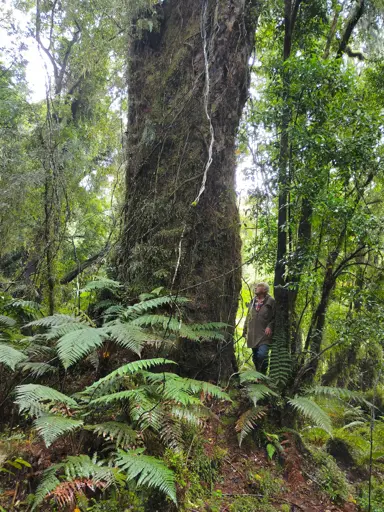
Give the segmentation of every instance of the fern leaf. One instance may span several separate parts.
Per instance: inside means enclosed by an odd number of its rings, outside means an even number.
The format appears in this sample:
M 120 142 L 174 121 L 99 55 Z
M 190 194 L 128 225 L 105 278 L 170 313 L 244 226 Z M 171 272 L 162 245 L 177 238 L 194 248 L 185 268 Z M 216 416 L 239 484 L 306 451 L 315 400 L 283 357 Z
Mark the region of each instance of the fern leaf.
M 239 434 L 238 438 L 240 447 L 247 434 L 248 436 L 256 426 L 259 421 L 267 414 L 267 409 L 264 407 L 256 406 L 246 411 L 241 415 L 236 423 L 236 430 Z
M 361 393 L 356 391 L 352 391 L 344 388 L 331 387 L 325 386 L 316 386 L 306 391 L 306 395 L 325 396 L 342 400 L 351 399 L 362 401 L 365 401 Z
M 53 315 L 41 318 L 28 323 L 25 327 L 35 327 L 33 326 L 42 327 L 56 327 L 64 324 L 79 323 L 80 319 L 71 315 L 60 314 Z
M 198 323 L 188 324 L 188 325 L 192 330 L 199 331 L 209 331 L 213 330 L 214 331 L 218 331 L 229 328 L 230 326 L 231 325 L 221 322 L 212 322 L 208 323 Z
M 328 414 L 317 404 L 313 401 L 306 397 L 297 397 L 287 400 L 289 404 L 307 418 L 313 421 L 315 425 L 325 430 L 328 434 L 332 435 L 332 426 L 330 418 Z
M 221 390 L 221 388 L 207 382 L 181 377 L 173 373 L 163 372 L 160 374 L 156 374 L 145 371 L 144 376 L 152 383 L 159 382 L 159 390 L 165 389 L 161 392 L 165 397 L 177 400 L 177 395 L 179 391 L 194 394 L 202 394 L 209 395 L 222 400 L 231 401 L 229 395 Z
M 259 380 L 266 381 L 270 381 L 269 377 L 257 371 L 252 369 L 248 369 L 239 373 L 239 375 L 240 383 L 243 384 L 249 382 L 257 381 Z
M 274 397 L 280 396 L 275 392 L 270 389 L 270 388 L 263 384 L 251 384 L 247 386 L 247 390 L 249 398 L 251 399 L 254 404 L 255 408 L 256 406 L 258 401 L 266 397 L 267 396 L 276 396 Z
M 126 323 L 117 322 L 104 328 L 104 332 L 109 336 L 120 346 L 126 349 L 128 349 L 139 355 L 145 342 L 154 340 L 152 336 L 146 335 L 140 327 Z
M 57 326 L 52 326 L 48 332 L 44 336 L 47 341 L 57 340 L 66 335 L 74 331 L 77 331 L 89 328 L 87 325 L 79 322 L 73 322 L 71 323 L 65 323 L 61 325 Z
M 43 415 L 36 419 L 34 423 L 34 426 L 43 439 L 47 447 L 48 447 L 58 438 L 63 435 L 72 432 L 77 429 L 83 426 L 83 421 L 74 420 L 63 416 L 53 415 Z
M 3 315 L 0 314 L 0 326 L 7 327 L 5 328 L 10 328 L 15 326 L 16 322 L 13 318 Z
M 117 447 L 127 448 L 127 447 L 135 442 L 137 438 L 137 432 L 128 425 L 124 423 L 121 423 L 113 421 L 95 425 L 87 426 L 85 428 L 92 431 L 99 436 L 103 437 L 107 440 L 113 441 Z
M 286 344 L 283 338 L 278 337 L 274 339 L 271 347 L 270 364 L 270 378 L 279 386 L 283 386 L 287 381 L 291 373 L 292 369 L 292 361 Z
M 102 404 L 108 405 L 118 401 L 126 400 L 127 401 L 136 397 L 138 393 L 138 390 L 126 390 L 122 391 L 109 394 L 105 395 L 90 401 L 91 406 Z
M 155 298 L 140 302 L 136 304 L 125 309 L 123 316 L 124 318 L 129 319 L 135 318 L 139 315 L 141 315 L 151 310 L 159 307 L 163 307 L 167 305 L 173 305 L 171 304 L 181 305 L 189 302 L 189 299 L 183 297 L 179 297 L 173 296 L 168 295 Z
M 60 481 L 56 475 L 56 466 L 52 466 L 43 472 L 43 477 L 37 489 L 33 500 L 32 511 L 38 509 L 48 495 L 49 495 L 60 485 Z
M 122 284 L 118 282 L 111 279 L 105 278 L 101 278 L 103 279 L 99 279 L 92 281 L 88 282 L 81 291 L 82 292 L 101 290 L 105 289 L 113 291 L 122 288 Z
M 151 359 L 145 359 L 132 362 L 122 366 L 117 369 L 106 376 L 100 379 L 87 388 L 84 393 L 91 394 L 97 387 L 106 382 L 111 381 L 120 376 L 134 374 L 142 370 L 144 370 L 154 366 L 162 365 L 177 364 L 173 361 L 162 358 L 155 358 Z
M 117 466 L 125 472 L 129 481 L 137 478 L 137 485 L 142 486 L 153 487 L 158 489 L 168 495 L 174 503 L 177 503 L 174 473 L 160 460 L 150 456 L 142 455 L 142 450 L 137 450 L 126 452 L 119 450 L 116 462 Z
M 163 330 L 166 330 L 174 332 L 178 332 L 181 326 L 181 322 L 176 318 L 170 316 L 162 315 L 143 315 L 131 321 L 131 325 L 134 325 L 142 327 L 150 327 L 161 326 Z
M 57 497 L 54 490 L 63 486 L 63 482 L 55 475 L 59 472 L 64 472 L 64 477 L 67 484 L 73 481 L 74 485 L 67 485 L 67 490 L 71 488 L 81 490 L 82 486 L 80 485 L 76 487 L 76 483 L 81 479 L 88 479 L 87 485 L 89 488 L 96 487 L 104 489 L 116 483 L 122 483 L 122 477 L 116 469 L 108 467 L 86 455 L 81 455 L 77 456 L 70 456 L 64 461 L 48 468 L 43 474 L 43 478 L 36 492 L 33 504 L 32 510 L 37 510 L 47 497 Z M 61 504 L 68 503 L 68 500 L 64 500 Z M 62 493 L 58 493 L 58 496 L 62 495 Z
M 29 372 L 30 377 L 38 378 L 49 373 L 53 373 L 57 372 L 57 368 L 44 362 L 26 362 L 22 364 L 22 371 Z
M 59 358 L 66 369 L 77 362 L 82 358 L 89 354 L 92 351 L 100 347 L 104 343 L 105 335 L 102 330 L 91 327 L 87 327 L 83 329 L 72 331 L 60 338 L 57 344 Z
M 52 388 L 46 386 L 35 384 L 28 384 L 24 385 L 21 385 L 16 388 L 16 402 L 18 405 L 21 412 L 25 411 L 30 412 L 36 409 L 39 410 L 39 406 L 43 404 L 60 403 L 70 407 L 76 407 L 77 403 L 74 399 Z
M 20 351 L 10 346 L 0 342 L 0 363 L 4 364 L 14 371 L 17 364 L 18 364 L 27 359 L 26 355 Z

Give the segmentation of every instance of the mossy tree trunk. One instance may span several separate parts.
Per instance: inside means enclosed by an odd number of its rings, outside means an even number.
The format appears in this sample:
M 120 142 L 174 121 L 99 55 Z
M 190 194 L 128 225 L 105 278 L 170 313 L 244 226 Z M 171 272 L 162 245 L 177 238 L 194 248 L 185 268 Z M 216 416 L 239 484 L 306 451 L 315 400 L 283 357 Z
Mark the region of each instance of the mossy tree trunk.
M 160 25 L 158 31 L 137 33 L 130 46 L 128 77 L 129 101 L 128 128 L 128 162 L 126 178 L 126 204 L 119 258 L 120 277 L 135 292 L 150 291 L 159 285 L 191 298 L 190 317 L 195 321 L 222 321 L 234 326 L 241 281 L 241 266 L 239 222 L 235 191 L 235 138 L 249 86 L 249 60 L 254 44 L 257 9 L 255 0 L 167 0 L 156 8 Z M 199 345 L 183 342 L 180 358 L 185 373 L 199 377 L 224 378 L 235 370 L 233 343 L 229 332 L 226 344 L 206 343 Z

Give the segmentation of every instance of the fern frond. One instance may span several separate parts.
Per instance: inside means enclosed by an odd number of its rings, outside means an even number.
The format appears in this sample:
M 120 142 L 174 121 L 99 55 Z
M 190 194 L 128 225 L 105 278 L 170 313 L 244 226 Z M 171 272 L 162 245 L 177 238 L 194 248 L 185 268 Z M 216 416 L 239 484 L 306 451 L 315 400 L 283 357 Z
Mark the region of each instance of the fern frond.
M 239 433 L 238 438 L 240 447 L 247 434 L 248 436 L 263 417 L 265 417 L 267 413 L 266 407 L 255 406 L 242 414 L 237 421 L 235 429 Z
M 87 478 L 89 488 L 94 487 L 105 489 L 110 486 L 117 483 L 122 483 L 122 478 L 117 469 L 108 467 L 86 455 L 80 455 L 78 456 L 70 456 L 64 461 L 48 468 L 43 474 L 43 478 L 36 492 L 33 504 L 32 510 L 36 510 L 43 502 L 47 497 L 58 497 L 64 494 L 59 492 L 55 496 L 55 490 L 63 486 L 63 482 L 55 475 L 59 472 L 64 472 L 64 477 L 67 483 L 67 490 L 76 488 L 75 481 L 80 481 Z M 76 489 L 80 490 L 82 486 L 80 485 Z M 72 487 L 68 482 L 73 483 Z
M 74 331 L 77 331 L 89 328 L 87 325 L 79 322 L 73 322 L 71 323 L 65 323 L 59 326 L 52 326 L 49 330 L 44 336 L 47 341 L 57 340 L 62 337 Z
M 118 377 L 126 375 L 134 374 L 142 370 L 150 368 L 154 366 L 162 365 L 177 364 L 173 361 L 162 358 L 154 358 L 152 359 L 145 359 L 132 362 L 122 366 L 112 372 L 106 376 L 100 379 L 94 383 L 90 386 L 86 388 L 85 393 L 88 394 L 92 394 L 92 392 L 102 384 L 109 381 L 112 381 Z
M 113 441 L 117 447 L 127 448 L 136 441 L 137 437 L 137 432 L 128 425 L 128 424 L 111 421 L 100 424 L 87 426 L 85 428 L 92 431 L 99 436 L 103 437 L 107 440 Z
M 171 416 L 165 416 L 162 420 L 161 424 L 160 433 L 160 438 L 163 443 L 170 448 L 176 451 L 181 451 L 183 447 L 183 440 L 182 423 L 175 421 Z
M 43 439 L 47 447 L 48 447 L 56 440 L 61 436 L 69 433 L 83 426 L 83 421 L 79 420 L 75 420 L 63 416 L 53 415 L 44 415 L 37 418 L 34 422 L 34 426 Z
M 20 299 L 17 299 L 12 301 L 6 305 L 6 309 L 20 309 L 26 312 L 33 313 L 39 312 L 41 308 L 40 304 L 34 301 L 28 301 Z
M 192 394 L 201 394 L 210 395 L 221 400 L 232 401 L 227 393 L 223 392 L 221 388 L 208 382 L 200 381 L 188 378 L 184 378 L 172 373 L 164 372 L 160 374 L 156 374 L 145 371 L 144 376 L 152 383 L 159 382 L 159 389 L 163 395 L 163 396 L 177 401 L 177 395 L 179 391 L 181 391 Z
M 173 406 L 170 411 L 170 414 L 176 419 L 194 426 L 201 426 L 201 417 L 202 411 L 201 407 L 195 408 L 191 406 L 187 408 L 178 406 Z
M 132 319 L 149 311 L 156 308 L 174 304 L 181 305 L 188 303 L 190 300 L 184 297 L 178 297 L 169 295 L 167 296 L 162 296 L 140 302 L 125 309 L 123 317 L 127 319 Z
M 268 376 L 261 373 L 257 371 L 252 369 L 248 369 L 239 373 L 239 375 L 240 383 L 243 384 L 249 382 L 257 381 L 260 380 L 264 381 L 268 381 L 270 380 Z
M 37 489 L 33 500 L 32 511 L 38 509 L 48 495 L 49 496 L 60 484 L 60 480 L 57 478 L 56 473 L 57 467 L 56 466 L 52 466 L 43 472 L 43 477 Z
M 142 455 L 142 450 L 134 450 L 127 452 L 119 450 L 116 461 L 116 465 L 126 473 L 128 480 L 132 480 L 137 478 L 137 482 L 138 486 L 154 487 L 163 492 L 171 498 L 174 503 L 177 503 L 174 473 L 160 460 L 150 456 Z
M 276 337 L 273 342 L 271 347 L 270 364 L 270 371 L 269 375 L 272 380 L 279 386 L 283 386 L 287 381 L 291 373 L 292 369 L 292 362 L 287 345 L 285 341 L 282 337 Z
M 225 341 L 225 338 L 223 334 L 219 332 L 210 330 L 196 330 L 192 328 L 188 325 L 183 324 L 180 329 L 179 333 L 181 337 L 194 341 L 210 340 Z
M 132 399 L 137 398 L 139 391 L 135 389 L 131 390 L 126 390 L 105 395 L 94 399 L 90 401 L 89 405 L 92 406 L 102 404 L 108 405 L 112 404 L 117 401 L 128 401 Z
M 109 325 L 103 328 L 106 335 L 110 337 L 120 346 L 126 349 L 128 349 L 139 355 L 141 354 L 141 351 L 145 342 L 150 341 L 154 341 L 154 339 L 151 335 L 147 334 L 139 327 L 128 323 L 124 323 L 117 321 L 117 322 Z
M 80 319 L 71 315 L 61 314 L 57 314 L 45 317 L 29 322 L 25 327 L 35 327 L 33 326 L 42 327 L 55 327 L 60 326 L 64 324 L 79 323 Z
M 98 290 L 103 290 L 105 289 L 113 291 L 122 288 L 122 284 L 118 282 L 111 279 L 105 278 L 101 278 L 103 279 L 99 279 L 92 281 L 88 282 L 83 288 L 81 292 L 93 291 Z
M 306 397 L 298 397 L 289 399 L 288 402 L 290 405 L 308 419 L 312 420 L 315 425 L 325 430 L 328 434 L 332 435 L 332 426 L 331 421 L 329 416 L 320 406 L 310 399 Z
M 26 362 L 21 365 L 22 371 L 29 372 L 30 377 L 38 378 L 49 373 L 53 373 L 57 372 L 57 368 L 47 363 L 43 362 Z
M 131 321 L 129 324 L 142 327 L 151 327 L 160 326 L 163 330 L 167 330 L 173 332 L 178 332 L 181 326 L 181 322 L 176 318 L 170 316 L 155 314 L 151 315 L 143 315 Z
M 314 395 L 315 396 L 324 396 L 341 400 L 346 400 L 351 399 L 361 401 L 365 401 L 361 393 L 356 391 L 352 391 L 344 388 L 333 387 L 329 386 L 316 386 L 307 390 L 305 394 L 310 396 Z
M 280 396 L 275 392 L 270 389 L 270 388 L 263 384 L 251 384 L 247 386 L 247 392 L 249 397 L 252 401 L 253 402 L 255 407 L 256 407 L 258 401 L 268 396 L 272 396 L 276 397 Z
M 10 328 L 15 326 L 16 322 L 13 318 L 3 315 L 0 314 L 0 326 L 8 328 Z
M 102 329 L 99 329 L 87 326 L 86 328 L 70 332 L 59 339 L 57 345 L 59 358 L 66 369 L 77 362 L 82 358 L 89 354 L 92 351 L 100 347 L 103 343 L 105 338 L 105 334 Z
M 16 367 L 16 365 L 27 359 L 27 356 L 22 352 L 4 343 L 0 343 L 0 363 L 4 364 L 14 371 Z
M 196 323 L 188 324 L 188 325 L 192 330 L 199 331 L 218 331 L 229 328 L 230 326 L 231 325 L 221 322 L 210 322 L 208 323 Z
M 44 404 L 48 405 L 55 403 L 60 403 L 70 407 L 76 407 L 77 403 L 74 399 L 52 388 L 46 386 L 35 384 L 28 384 L 24 385 L 16 386 L 16 398 L 15 402 L 19 405 L 20 412 L 26 411 L 27 412 L 31 412 L 35 410 L 45 410 L 41 406 Z

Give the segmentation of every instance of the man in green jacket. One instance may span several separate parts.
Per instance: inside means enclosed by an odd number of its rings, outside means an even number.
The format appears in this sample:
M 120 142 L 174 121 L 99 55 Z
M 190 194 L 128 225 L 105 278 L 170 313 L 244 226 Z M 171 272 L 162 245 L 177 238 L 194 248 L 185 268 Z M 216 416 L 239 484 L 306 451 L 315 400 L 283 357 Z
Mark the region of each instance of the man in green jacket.
M 269 294 L 269 286 L 265 283 L 258 283 L 255 287 L 255 297 L 250 303 L 243 334 L 247 339 L 247 346 L 253 350 L 253 360 L 256 370 L 265 374 L 268 367 L 268 354 L 273 334 L 275 318 L 275 300 Z

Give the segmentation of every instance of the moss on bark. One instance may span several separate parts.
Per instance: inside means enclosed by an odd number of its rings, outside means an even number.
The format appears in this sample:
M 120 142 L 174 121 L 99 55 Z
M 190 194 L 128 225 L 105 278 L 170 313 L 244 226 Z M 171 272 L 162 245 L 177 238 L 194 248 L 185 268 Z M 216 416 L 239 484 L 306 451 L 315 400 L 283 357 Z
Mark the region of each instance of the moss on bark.
M 126 204 L 119 256 L 120 277 L 133 291 L 140 292 L 164 286 L 192 298 L 191 319 L 221 321 L 234 325 L 241 277 L 239 222 L 235 191 L 235 136 L 248 91 L 249 77 L 248 61 L 253 47 L 256 18 L 254 1 L 240 0 L 208 0 L 204 17 L 204 3 L 193 0 L 168 0 L 158 7 L 160 30 L 155 33 L 144 32 L 130 44 L 128 80 L 129 95 L 128 160 L 126 179 Z M 221 347 L 214 343 L 206 343 L 199 346 L 182 343 L 180 356 L 185 372 L 192 375 L 225 377 L 235 369 L 233 346 L 229 335 L 227 346 Z M 209 89 L 208 106 L 214 131 L 213 159 L 208 171 L 206 187 L 198 204 L 193 205 L 202 183 L 211 140 L 210 124 L 205 111 L 206 75 L 202 22 L 206 31 L 206 44 L 209 66 Z

